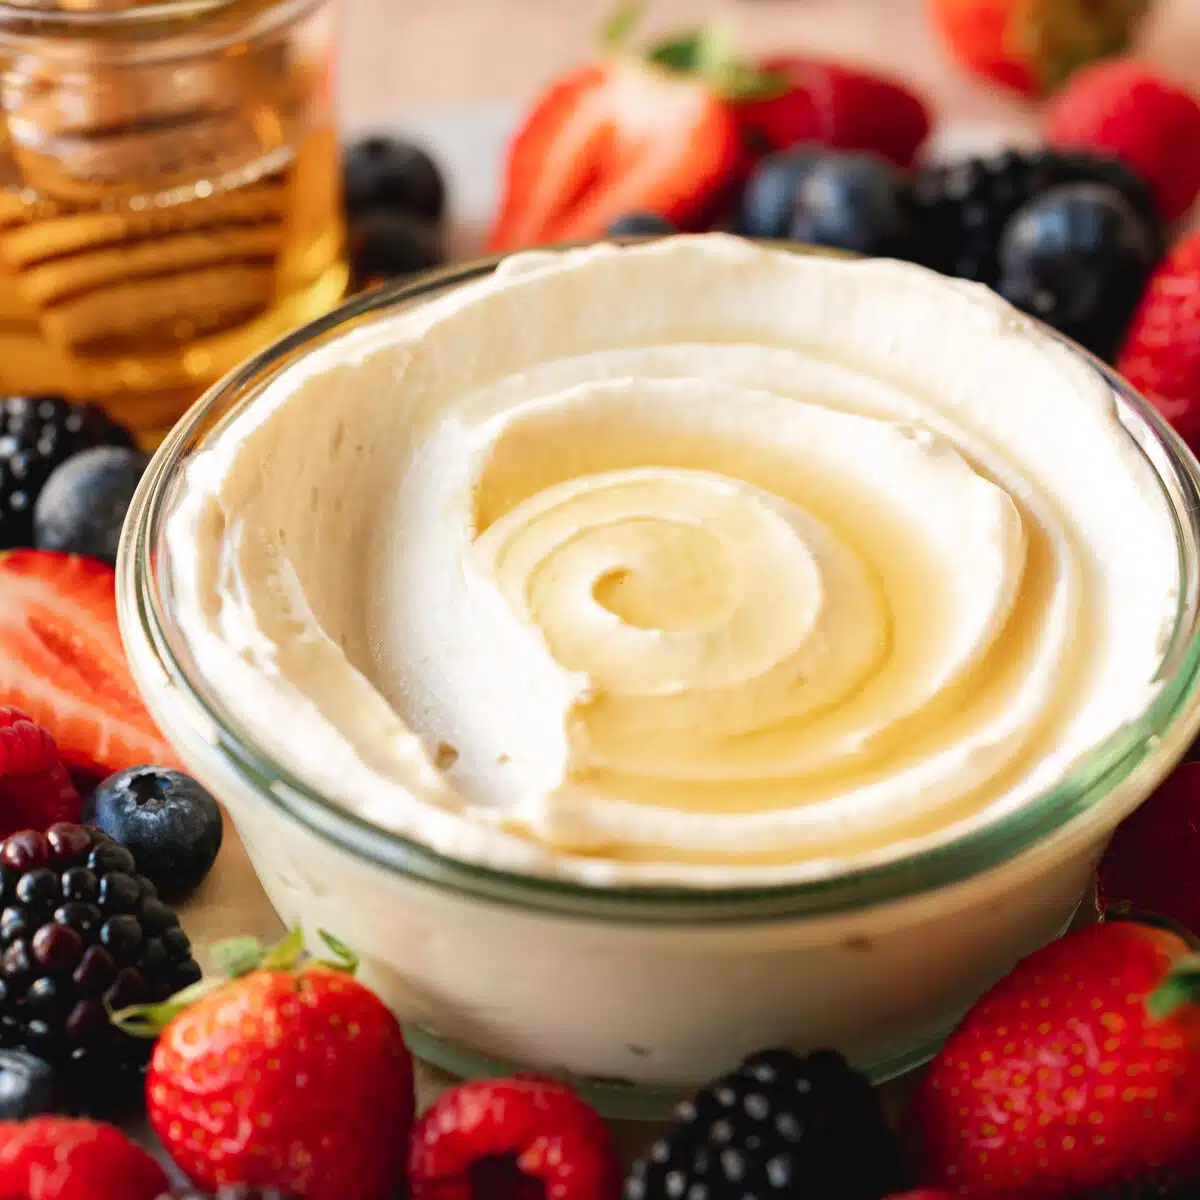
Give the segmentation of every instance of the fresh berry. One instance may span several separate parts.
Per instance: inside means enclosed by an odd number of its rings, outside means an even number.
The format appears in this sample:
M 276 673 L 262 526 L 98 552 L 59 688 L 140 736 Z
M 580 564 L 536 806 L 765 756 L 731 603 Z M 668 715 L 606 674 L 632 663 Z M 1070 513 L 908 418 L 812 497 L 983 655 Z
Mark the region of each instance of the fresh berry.
M 440 1200 L 445 1197 L 488 1197 L 497 1200 L 520 1200 L 540 1195 L 563 1200 L 617 1200 L 620 1174 L 608 1131 L 599 1116 L 562 1083 L 532 1075 L 462 1084 L 443 1093 L 418 1122 L 411 1144 L 409 1174 L 411 1200 Z
M 678 231 L 671 222 L 654 213 L 630 213 L 620 217 L 611 224 L 606 231 L 606 237 L 653 237 L 668 236 Z
M 972 73 L 1025 94 L 1041 94 L 1057 86 L 1079 67 L 1091 61 L 1124 50 L 1149 6 L 1149 0 L 928 0 L 932 19 L 949 51 Z
M 431 227 L 418 218 L 401 212 L 373 211 L 351 220 L 349 236 L 350 254 L 354 289 L 358 290 L 390 280 L 427 270 L 439 265 L 441 258 L 437 236 Z
M 1200 969 L 1185 940 L 1172 930 L 1118 920 L 1077 930 L 1026 959 L 978 1002 L 946 1044 L 923 1079 L 916 1106 L 928 1181 L 961 1196 L 1036 1199 L 1098 1194 L 1151 1195 L 1154 1187 L 1190 1181 L 1200 1160 L 1200 1008 L 1192 999 L 1200 988 Z
M 1022 209 L 1010 223 L 1001 242 L 998 291 L 1014 305 L 1043 320 L 1105 360 L 1113 358 L 1158 258 L 1158 246 L 1154 234 L 1118 192 L 1100 184 L 1069 184 L 1049 191 Z
M 795 187 L 795 205 L 787 230 L 787 236 L 798 241 L 870 255 L 909 257 L 913 252 L 915 233 L 906 179 L 896 168 L 877 156 L 866 153 L 827 155 L 816 162 Z
M 88 556 L 114 565 L 125 517 L 148 460 L 144 455 L 130 448 L 105 446 L 84 451 L 65 461 L 51 473 L 36 502 L 34 512 L 34 543 L 38 548 Z
M 401 1181 L 414 1104 L 412 1066 L 398 1023 L 381 1001 L 344 970 L 301 960 L 302 940 L 296 934 L 265 956 L 237 938 L 232 946 L 239 976 L 170 1018 L 155 1047 L 146 1089 L 150 1122 L 172 1157 L 193 1182 L 210 1190 L 239 1181 L 251 1187 L 289 1189 L 308 1200 L 391 1200 Z M 177 1009 L 141 1013 L 153 1030 Z
M 1165 79 L 1153 69 L 1132 59 L 1120 59 L 1091 66 L 1074 77 L 1050 104 L 1044 119 L 1044 134 L 1051 145 L 1066 148 L 1084 148 L 1119 157 L 1150 184 L 1163 217 L 1170 223 L 1187 213 L 1200 191 L 1200 153 L 1192 152 L 1200 143 L 1200 101 L 1183 87 Z
M 128 1084 L 138 1086 L 150 1047 L 110 1023 L 109 1011 L 144 1002 L 160 1001 L 201 978 L 176 914 L 157 898 L 153 884 L 135 872 L 132 855 L 101 831 L 62 823 L 45 832 L 18 832 L 0 843 L 0 1036 L 7 1044 L 24 1047 L 55 1065 L 66 1090 L 88 1107 L 122 1102 Z
M 58 1096 L 57 1080 L 53 1067 L 42 1059 L 22 1049 L 0 1049 L 0 1121 L 17 1121 L 53 1112 L 57 1106 Z
M 1200 764 L 1182 764 L 1117 830 L 1105 854 L 1098 873 L 1096 899 L 1101 911 L 1123 904 L 1172 919 L 1192 931 L 1200 930 L 1200 882 L 1196 874 L 1196 864 L 1200 859 Z
M 0 707 L 0 838 L 23 829 L 45 829 L 58 822 L 74 822 L 80 819 L 82 804 L 80 797 L 63 763 L 53 736 L 14 708 Z
M 1000 272 L 998 250 L 1007 225 L 1021 208 L 1053 188 L 1072 183 L 1100 183 L 1118 190 L 1149 226 L 1161 234 L 1153 198 L 1144 182 L 1119 161 L 1085 152 L 1057 152 L 1041 150 L 1032 152 L 1005 151 L 997 155 L 923 168 L 914 176 L 913 193 L 921 235 L 920 261 L 942 273 L 996 287 Z
M 746 158 L 739 127 L 732 110 L 716 83 L 695 68 L 697 63 L 709 61 L 700 38 L 679 39 L 653 53 L 649 62 L 622 55 L 584 66 L 556 80 L 537 101 L 508 147 L 503 194 L 499 213 L 487 240 L 488 250 L 497 252 L 544 244 L 599 238 L 623 214 L 634 211 L 656 212 L 682 230 L 702 228 L 744 176 Z
M 384 136 L 372 136 L 350 144 L 344 159 L 344 196 L 347 213 L 352 219 L 372 211 L 382 210 L 402 213 L 430 223 L 437 223 L 443 215 L 445 204 L 445 185 L 436 164 L 424 149 L 406 140 Z
M 0 1197 L 10 1200 L 155 1200 L 169 1185 L 163 1170 L 148 1154 L 111 1126 L 84 1120 L 40 1116 L 26 1122 L 0 1122 Z
M 954 1200 L 953 1196 L 948 1192 L 936 1189 L 919 1188 L 911 1191 L 891 1195 L 885 1200 Z
M 819 148 L 799 147 L 767 156 L 753 169 L 743 192 L 738 224 L 739 232 L 750 237 L 775 239 L 788 237 L 797 207 L 800 187 L 824 155 Z
M 145 710 L 126 663 L 117 623 L 114 573 L 109 566 L 87 559 L 45 551 L 23 550 L 0 555 L 0 704 L 17 707 L 53 736 L 70 773 L 94 782 L 122 768 L 149 762 L 175 764 L 175 757 Z
M 208 791 L 190 776 L 168 768 L 148 766 L 123 770 L 100 784 L 92 797 L 92 822 L 132 852 L 138 870 L 155 884 L 161 895 L 169 899 L 183 897 L 199 885 L 213 866 L 222 843 L 223 825 L 220 807 Z
M 34 505 L 53 469 L 74 455 L 95 446 L 132 446 L 132 438 L 128 431 L 111 420 L 97 407 L 72 405 L 62 398 L 53 396 L 11 396 L 0 399 L 0 550 L 32 545 Z
M 157 1200 L 300 1200 L 291 1193 L 284 1192 L 274 1188 L 258 1189 L 239 1184 L 221 1188 L 217 1192 L 205 1193 L 192 1190 L 165 1194 Z
M 778 93 L 741 102 L 735 111 L 750 143 L 761 151 L 783 151 L 805 142 L 837 150 L 874 152 L 903 168 L 909 166 L 931 130 L 930 112 L 922 98 L 897 80 L 839 63 L 788 56 L 775 56 L 764 59 L 759 68 L 764 76 L 781 81 Z
M 1181 238 L 1155 272 L 1135 313 L 1118 360 L 1118 369 L 1159 411 L 1193 448 L 1200 448 L 1200 322 L 1200 231 Z
M 635 1164 L 624 1188 L 624 1200 L 766 1200 L 770 1197 L 836 1197 L 840 1200 L 875 1200 L 904 1188 L 905 1176 L 898 1142 L 887 1126 L 879 1101 L 869 1083 L 833 1051 L 822 1050 L 801 1058 L 788 1050 L 771 1050 L 752 1055 L 737 1070 L 707 1086 L 679 1109 L 679 1123 Z

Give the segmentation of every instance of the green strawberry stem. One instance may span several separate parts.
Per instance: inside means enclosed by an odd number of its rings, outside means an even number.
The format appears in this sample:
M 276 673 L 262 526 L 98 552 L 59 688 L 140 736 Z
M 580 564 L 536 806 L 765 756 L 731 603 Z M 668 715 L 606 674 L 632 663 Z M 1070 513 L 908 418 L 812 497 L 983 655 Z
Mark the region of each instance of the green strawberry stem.
M 1147 1012 L 1156 1020 L 1167 1019 L 1184 1006 L 1200 1004 L 1200 954 L 1191 954 L 1176 961 L 1171 967 L 1165 980 L 1146 999 Z
M 310 958 L 306 951 L 303 931 L 299 926 L 292 928 L 276 946 L 264 948 L 254 937 L 242 936 L 227 939 L 214 945 L 210 954 L 220 973 L 212 978 L 201 980 L 160 1003 L 136 1005 L 109 1014 L 113 1023 L 130 1035 L 153 1039 L 179 1014 L 205 997 L 227 986 L 230 982 L 254 971 L 294 972 L 309 964 Z M 360 960 L 340 939 L 322 929 L 317 932 L 333 958 L 311 960 L 323 967 L 353 975 Z
M 735 55 L 728 25 L 715 19 L 694 32 L 672 37 L 652 47 L 645 55 L 645 60 L 670 72 L 703 80 L 721 97 L 730 101 L 773 98 L 786 92 L 791 85 L 785 76 L 761 70 L 744 62 Z M 601 29 L 600 41 L 607 53 L 625 54 L 631 36 L 645 15 L 646 4 L 637 0 L 619 7 Z

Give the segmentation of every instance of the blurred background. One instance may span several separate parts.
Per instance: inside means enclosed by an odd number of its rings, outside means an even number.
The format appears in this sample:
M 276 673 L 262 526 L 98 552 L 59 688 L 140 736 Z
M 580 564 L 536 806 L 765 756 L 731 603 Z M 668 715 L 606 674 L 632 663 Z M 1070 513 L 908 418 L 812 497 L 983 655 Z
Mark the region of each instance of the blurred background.
M 528 100 L 559 71 L 594 54 L 597 30 L 617 6 L 613 0 L 345 0 L 341 92 L 344 118 L 349 128 L 391 121 L 404 113 L 439 107 Z M 646 29 L 650 34 L 673 32 L 716 14 L 731 18 L 742 47 L 750 53 L 802 50 L 842 57 L 900 72 L 920 85 L 937 108 L 965 117 L 1005 115 L 1022 107 L 1000 92 L 984 88 L 949 62 L 932 31 L 922 0 L 678 0 L 658 0 L 647 10 Z M 1168 70 L 1200 81 L 1200 0 L 1158 0 L 1139 38 L 1140 47 Z

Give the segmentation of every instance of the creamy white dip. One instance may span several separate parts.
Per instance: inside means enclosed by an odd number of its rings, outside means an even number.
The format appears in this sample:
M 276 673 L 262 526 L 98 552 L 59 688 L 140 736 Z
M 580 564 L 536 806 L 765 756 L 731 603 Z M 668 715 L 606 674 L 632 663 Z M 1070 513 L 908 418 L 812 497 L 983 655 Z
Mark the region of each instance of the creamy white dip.
M 293 364 L 193 461 L 167 531 L 176 618 L 200 668 L 243 733 L 336 803 L 451 856 L 502 868 L 606 884 L 721 886 L 814 877 L 906 855 L 1017 810 L 1061 780 L 1080 755 L 1145 709 L 1177 601 L 1177 557 L 1170 515 L 1155 476 L 1123 429 L 1102 376 L 988 292 L 907 265 L 799 256 L 709 234 L 638 246 L 516 256 L 488 278 L 335 340 Z

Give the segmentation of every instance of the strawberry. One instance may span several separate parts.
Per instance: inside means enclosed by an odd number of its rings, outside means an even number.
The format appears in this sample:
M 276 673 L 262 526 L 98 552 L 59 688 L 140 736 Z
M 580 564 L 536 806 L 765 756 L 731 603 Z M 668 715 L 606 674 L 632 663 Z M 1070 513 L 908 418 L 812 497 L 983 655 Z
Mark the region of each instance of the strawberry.
M 1114 59 L 1082 70 L 1052 99 L 1044 115 L 1043 130 L 1046 140 L 1055 147 L 1096 151 L 1118 157 L 1145 180 L 1152 190 L 1163 218 L 1170 222 L 1182 217 L 1192 206 L 1200 192 L 1200 154 L 1186 149 L 1200 147 L 1200 102 L 1187 89 L 1167 79 L 1152 68 L 1133 59 Z
M 164 1004 L 128 1009 L 113 1018 L 130 1033 L 161 1034 L 153 1052 L 146 1088 L 149 1121 L 176 1163 L 197 1183 L 210 1190 L 235 1182 L 258 1188 L 278 1188 L 305 1200 L 391 1200 L 401 1181 L 414 1104 L 412 1064 L 397 1020 L 373 993 L 352 978 L 354 959 L 335 939 L 325 938 L 341 961 L 333 965 L 305 959 L 302 936 L 297 932 L 266 954 L 250 939 L 236 939 L 216 949 L 217 959 L 233 967 L 235 979 L 197 984 Z
M 619 216 L 632 211 L 656 212 L 682 229 L 700 229 L 731 191 L 742 170 L 743 154 L 737 123 L 729 106 L 707 83 L 656 65 L 618 58 L 585 66 L 556 81 L 534 106 L 509 146 L 501 207 L 487 240 L 488 251 L 499 252 L 541 244 L 598 238 Z
M 1200 231 L 1179 240 L 1151 278 L 1130 325 L 1117 364 L 1122 375 L 1149 400 L 1192 448 L 1200 448 Z
M 160 1165 L 113 1127 L 84 1120 L 40 1116 L 25 1122 L 0 1122 L 0 1197 L 4 1200 L 154 1200 L 170 1186 Z
M 1177 932 L 1143 923 L 1117 921 L 1080 929 L 1029 957 L 976 1004 L 939 1054 L 921 1084 L 915 1108 L 929 1182 L 969 1197 L 1051 1198 L 1193 1179 L 1200 1167 L 1200 1005 L 1200 960 Z
M 1149 7 L 1149 0 L 928 0 L 932 19 L 949 51 L 971 72 L 1023 94 L 1041 94 L 1060 84 L 1077 68 L 1093 60 L 1123 51 Z
M 765 58 L 759 67 L 765 77 L 785 82 L 779 94 L 741 101 L 735 111 L 750 143 L 767 152 L 785 149 L 803 141 L 847 151 L 872 151 L 903 167 L 909 166 L 931 129 L 930 113 L 923 99 L 899 81 L 846 65 L 791 56 Z
M 530 1075 L 462 1084 L 443 1093 L 420 1120 L 414 1132 L 409 1160 L 410 1200 L 468 1200 L 476 1195 L 494 1200 L 523 1200 L 527 1197 L 553 1197 L 557 1200 L 617 1200 L 620 1174 L 609 1133 L 601 1118 L 561 1082 Z
M 1200 762 L 1181 765 L 1136 812 L 1119 827 L 1103 858 L 1097 877 L 1096 900 L 1101 912 L 1122 903 L 1172 919 L 1192 931 L 1200 930 L 1200 883 L 1196 877 L 1196 864 L 1200 859 Z
M 63 764 L 53 737 L 17 709 L 0 706 L 0 839 L 23 829 L 45 830 L 58 822 L 79 823 L 83 803 Z
M 0 704 L 15 706 L 51 734 L 70 773 L 96 780 L 125 767 L 151 763 L 176 765 L 176 758 L 146 712 L 130 675 L 121 644 L 116 615 L 114 571 L 92 560 L 45 551 L 20 550 L 0 555 Z

